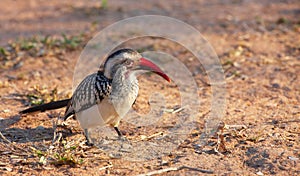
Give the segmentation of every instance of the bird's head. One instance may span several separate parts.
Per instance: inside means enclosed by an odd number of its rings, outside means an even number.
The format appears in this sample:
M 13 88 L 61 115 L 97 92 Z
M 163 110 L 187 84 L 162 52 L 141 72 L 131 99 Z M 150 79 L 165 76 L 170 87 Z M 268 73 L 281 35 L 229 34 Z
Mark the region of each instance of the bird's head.
M 157 74 L 166 80 L 170 82 L 170 79 L 157 65 L 143 57 L 142 56 L 141 54 L 134 50 L 130 49 L 121 49 L 116 51 L 109 55 L 104 65 L 104 74 L 107 78 L 112 79 L 119 69 L 122 69 L 126 71 L 125 75 L 126 74 L 131 75 L 129 74 L 134 74 L 140 71 L 149 71 L 153 72 Z

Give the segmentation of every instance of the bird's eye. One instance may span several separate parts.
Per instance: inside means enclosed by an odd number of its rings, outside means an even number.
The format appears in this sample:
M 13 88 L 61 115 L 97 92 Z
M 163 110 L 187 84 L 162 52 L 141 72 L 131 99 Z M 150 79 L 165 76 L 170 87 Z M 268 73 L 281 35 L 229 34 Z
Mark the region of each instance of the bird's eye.
M 124 64 L 129 65 L 131 64 L 131 61 L 129 60 L 125 60 Z

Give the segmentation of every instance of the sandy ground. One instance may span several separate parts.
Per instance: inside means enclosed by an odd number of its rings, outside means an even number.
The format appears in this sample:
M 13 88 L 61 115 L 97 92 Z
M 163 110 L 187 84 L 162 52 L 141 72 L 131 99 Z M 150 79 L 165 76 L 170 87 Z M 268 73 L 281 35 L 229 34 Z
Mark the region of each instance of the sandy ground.
M 39 1 L 3 0 L 1 4 L 5 4 L 0 12 L 0 44 L 6 49 L 8 43 L 16 48 L 8 53 L 1 51 L 0 64 L 0 129 L 4 137 L 0 139 L 0 174 L 7 175 L 135 175 L 140 174 L 183 175 L 299 175 L 300 169 L 300 95 L 300 4 L 297 0 L 253 1 L 242 0 L 210 1 L 195 0 L 181 1 L 145 1 L 138 3 L 134 1 L 110 1 L 105 5 L 99 1 Z M 176 18 L 196 27 L 212 46 L 220 59 L 226 76 L 227 106 L 223 120 L 224 126 L 220 128 L 217 136 L 208 140 L 208 146 L 202 149 L 196 147 L 199 141 L 210 106 L 211 87 L 201 64 L 182 46 L 160 39 L 150 39 L 131 41 L 123 45 L 139 49 L 149 49 L 166 51 L 181 60 L 190 70 L 199 88 L 198 94 L 201 100 L 200 112 L 196 114 L 196 126 L 178 147 L 167 154 L 150 158 L 151 160 L 135 162 L 112 156 L 96 148 L 84 146 L 84 137 L 76 120 L 69 120 L 67 127 L 56 129 L 64 136 L 56 143 L 52 145 L 53 131 L 53 123 L 62 110 L 24 116 L 17 113 L 34 101 L 27 97 L 33 97 L 46 102 L 63 98 L 70 97 L 72 90 L 73 71 L 77 60 L 86 41 L 101 29 L 122 19 L 145 14 L 165 15 Z M 153 75 L 147 75 L 140 78 L 141 90 L 134 108 L 139 113 L 146 113 L 151 109 L 148 102 L 152 92 L 159 92 L 165 96 L 166 108 L 176 110 L 180 104 L 178 89 L 175 83 L 168 84 Z M 177 113 L 165 113 L 161 124 L 148 127 L 131 126 L 123 121 L 120 127 L 129 140 L 137 140 L 143 137 L 150 140 L 151 136 L 167 131 L 172 125 L 170 119 L 184 116 L 186 109 Z M 61 34 L 78 36 L 81 32 L 85 35 L 79 45 L 73 48 L 68 44 L 56 44 L 45 53 L 39 54 L 41 50 L 38 46 L 24 47 L 26 39 L 36 36 L 48 36 L 61 39 Z M 145 151 L 146 156 L 151 155 Z

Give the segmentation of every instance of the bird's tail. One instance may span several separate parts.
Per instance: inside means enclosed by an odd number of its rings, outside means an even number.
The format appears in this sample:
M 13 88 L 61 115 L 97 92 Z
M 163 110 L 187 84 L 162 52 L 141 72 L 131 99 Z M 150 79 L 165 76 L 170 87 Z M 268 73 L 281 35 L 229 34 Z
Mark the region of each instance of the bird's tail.
M 72 99 L 66 99 L 62 100 L 51 102 L 44 104 L 31 107 L 19 112 L 20 114 L 24 114 L 36 112 L 43 112 L 47 110 L 59 109 L 60 108 L 67 106 L 69 102 Z

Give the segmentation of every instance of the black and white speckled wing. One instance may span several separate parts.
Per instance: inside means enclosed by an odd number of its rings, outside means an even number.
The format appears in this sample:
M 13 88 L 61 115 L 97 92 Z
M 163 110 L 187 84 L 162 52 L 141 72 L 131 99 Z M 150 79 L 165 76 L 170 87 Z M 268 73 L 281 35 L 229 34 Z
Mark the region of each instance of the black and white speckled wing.
M 110 95 L 111 91 L 111 85 L 112 81 L 104 76 L 103 72 L 98 72 L 90 75 L 85 78 L 78 86 L 74 92 L 71 100 L 66 110 L 65 116 L 64 118 L 65 120 L 70 116 L 76 113 L 89 108 L 96 104 L 99 104 L 102 100 Z

